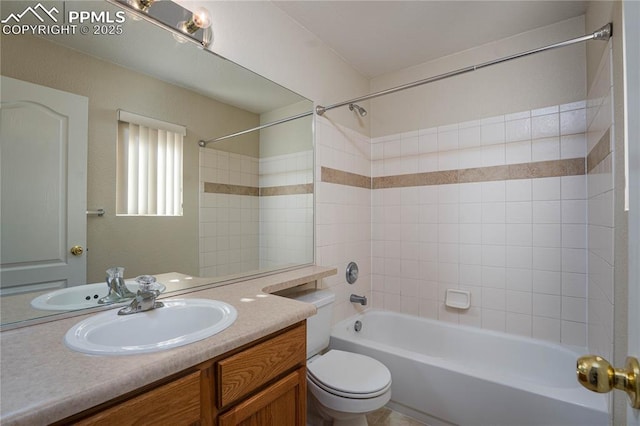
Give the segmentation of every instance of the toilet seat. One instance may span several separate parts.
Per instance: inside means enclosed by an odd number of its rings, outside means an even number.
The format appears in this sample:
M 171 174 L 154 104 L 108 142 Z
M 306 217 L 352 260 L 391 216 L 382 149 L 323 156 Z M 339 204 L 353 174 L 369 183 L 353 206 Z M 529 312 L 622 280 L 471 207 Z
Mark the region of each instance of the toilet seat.
M 365 399 L 374 398 L 383 394 L 388 391 L 391 385 L 391 375 L 386 366 L 374 359 L 364 355 L 336 350 L 331 350 L 307 364 L 308 379 L 322 389 L 329 393 L 340 397 L 352 399 Z

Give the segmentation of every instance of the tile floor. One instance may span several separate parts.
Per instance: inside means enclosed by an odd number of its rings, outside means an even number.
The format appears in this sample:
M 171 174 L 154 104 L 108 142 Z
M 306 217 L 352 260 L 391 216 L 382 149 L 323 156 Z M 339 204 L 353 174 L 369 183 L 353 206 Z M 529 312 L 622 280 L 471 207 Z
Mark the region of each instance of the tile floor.
M 382 407 L 382 408 L 366 416 L 369 426 L 425 426 L 424 424 L 412 418 L 392 410 L 386 407 Z

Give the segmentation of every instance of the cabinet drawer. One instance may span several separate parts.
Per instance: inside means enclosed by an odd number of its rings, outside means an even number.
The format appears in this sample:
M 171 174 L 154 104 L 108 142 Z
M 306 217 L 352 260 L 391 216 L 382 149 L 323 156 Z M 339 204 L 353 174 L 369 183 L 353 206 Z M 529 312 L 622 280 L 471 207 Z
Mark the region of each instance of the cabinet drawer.
M 200 372 L 196 372 L 135 397 L 75 423 L 77 425 L 118 425 L 149 424 L 184 425 L 199 424 L 201 415 L 200 394 Z
M 219 407 L 224 407 L 252 392 L 271 380 L 296 367 L 304 364 L 306 360 L 306 323 L 302 321 L 300 325 L 284 333 L 225 359 L 217 363 L 217 375 L 219 379 L 218 400 Z

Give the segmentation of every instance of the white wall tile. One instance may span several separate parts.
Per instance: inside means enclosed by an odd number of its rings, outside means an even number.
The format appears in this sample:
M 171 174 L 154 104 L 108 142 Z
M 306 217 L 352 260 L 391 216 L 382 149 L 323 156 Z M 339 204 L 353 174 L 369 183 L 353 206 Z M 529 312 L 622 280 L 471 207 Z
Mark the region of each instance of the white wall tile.
M 560 113 L 560 135 L 568 135 L 573 134 L 582 133 L 586 132 L 586 113 L 585 109 L 575 109 L 577 110 L 566 111 Z
M 561 249 L 557 248 L 537 247 L 533 247 L 533 268 L 535 269 L 547 271 L 561 271 L 562 262 L 561 255 Z
M 562 278 L 562 273 L 555 271 L 533 270 L 532 287 L 534 292 L 538 293 L 559 295 L 561 294 Z
M 536 338 L 550 341 L 560 343 L 561 339 L 561 321 L 558 319 L 537 316 L 533 315 L 533 330 L 532 337 Z
M 524 201 L 522 202 L 506 202 L 506 223 L 532 223 L 532 201 Z
M 458 132 L 457 128 L 455 129 L 451 129 L 444 131 L 439 130 L 437 135 L 438 139 L 438 151 L 452 151 L 458 149 Z
M 528 223 L 523 224 L 506 224 L 506 246 L 531 246 L 532 242 L 533 234 L 532 225 Z
M 515 291 L 532 292 L 532 269 L 506 268 L 505 275 L 505 280 L 506 288 Z
M 561 136 L 560 143 L 560 159 L 585 158 L 587 154 L 587 141 L 586 137 L 584 133 L 580 134 L 567 135 Z
M 532 266 L 532 248 L 530 247 L 513 246 L 508 248 L 506 252 L 506 266 L 510 268 L 521 268 L 530 269 Z
M 532 179 L 519 179 L 517 180 L 512 180 L 506 181 L 506 202 L 525 201 L 531 201 L 532 197 Z
M 535 139 L 551 137 L 558 136 L 560 135 L 560 129 L 559 114 L 548 114 L 546 115 L 537 115 L 532 117 L 531 124 L 531 128 L 532 138 Z
M 469 148 L 479 147 L 481 144 L 481 128 L 478 124 L 474 126 L 466 127 L 459 129 L 458 138 L 458 145 L 459 149 L 463 150 Z
M 517 142 L 507 143 L 505 147 L 505 164 L 518 164 L 531 162 L 532 160 L 531 141 L 521 141 Z
M 495 182 L 482 182 L 481 186 L 482 198 L 482 202 L 495 202 L 506 201 L 506 185 L 505 181 L 497 181 Z
M 557 137 L 551 137 L 531 140 L 531 160 L 534 162 L 556 160 L 560 159 L 560 139 Z
M 561 247 L 562 239 L 562 228 L 560 224 L 532 224 L 533 234 L 532 245 L 538 247 Z
M 425 317 L 572 344 L 586 342 L 587 248 L 587 176 L 559 177 L 373 190 L 369 201 L 371 270 L 370 284 L 378 306 Z M 586 103 L 569 104 L 410 132 L 371 140 L 369 169 L 373 176 L 390 175 L 584 157 L 586 153 Z M 339 242 L 344 245 L 353 237 L 350 223 L 359 220 L 350 211 L 324 209 L 317 210 L 317 226 L 336 221 L 345 223 L 324 229 L 331 238 L 317 236 L 321 243 Z M 472 293 L 472 308 L 463 313 L 448 309 L 443 304 L 446 288 L 464 288 Z M 357 161 L 361 170 L 365 167 L 347 141 L 331 147 L 335 152 L 330 161 L 351 161 Z M 350 204 L 346 191 L 334 193 L 319 185 L 316 196 L 340 204 Z M 605 223 L 610 219 L 605 213 L 610 200 L 602 198 L 591 204 L 595 219 Z M 607 265 L 608 244 L 602 244 L 591 254 L 602 265 Z M 599 267 L 603 274 L 594 278 L 594 285 L 606 280 L 606 267 Z M 340 155 L 340 149 L 351 150 L 352 159 Z M 601 229 L 592 229 L 594 239 L 603 233 Z M 607 185 L 589 186 L 593 192 Z M 334 252 L 325 252 L 325 256 L 335 257 Z M 321 141 L 317 157 L 322 158 Z M 338 256 L 347 256 L 343 248 Z
M 532 200 L 559 200 L 561 191 L 561 181 L 559 177 L 550 177 L 546 178 L 532 179 Z
M 561 223 L 561 205 L 559 201 L 533 201 L 532 205 L 533 221 L 535 223 Z
M 508 143 L 512 142 L 530 140 L 531 138 L 531 119 L 527 117 L 527 118 L 518 119 L 510 121 L 506 121 L 505 125 L 506 131 L 506 140 Z

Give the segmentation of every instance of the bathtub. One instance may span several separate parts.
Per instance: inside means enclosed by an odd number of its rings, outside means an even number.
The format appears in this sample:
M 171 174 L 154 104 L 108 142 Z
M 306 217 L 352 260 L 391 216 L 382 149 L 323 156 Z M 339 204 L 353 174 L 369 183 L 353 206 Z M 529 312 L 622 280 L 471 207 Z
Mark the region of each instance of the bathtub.
M 587 425 L 606 426 L 609 422 L 606 396 L 590 392 L 579 385 L 575 377 L 576 358 L 582 354 L 560 345 L 542 341 L 385 311 L 371 310 L 336 324 L 332 329 L 330 347 L 370 356 L 384 363 L 390 370 L 392 377 L 392 397 L 388 407 L 414 417 L 431 426 L 449 425 L 474 426 L 583 426 Z M 361 321 L 362 329 L 358 333 L 354 329 L 355 320 Z

